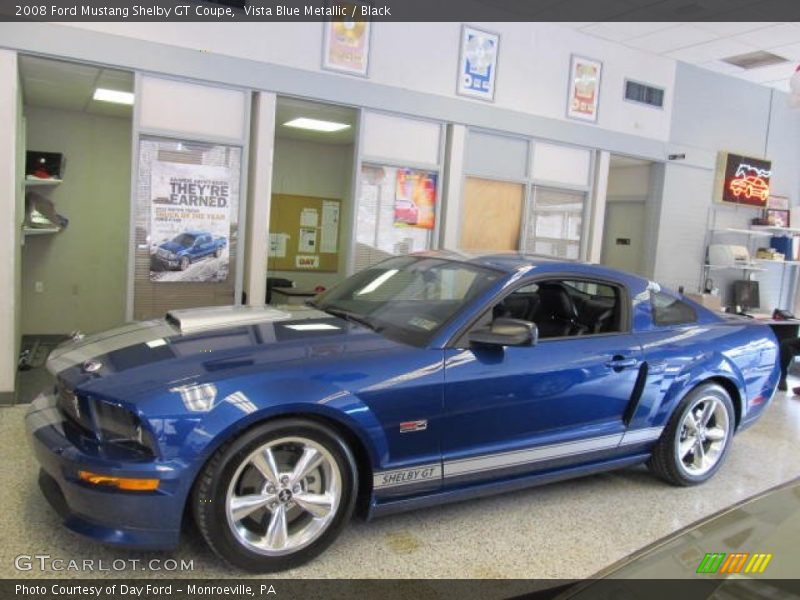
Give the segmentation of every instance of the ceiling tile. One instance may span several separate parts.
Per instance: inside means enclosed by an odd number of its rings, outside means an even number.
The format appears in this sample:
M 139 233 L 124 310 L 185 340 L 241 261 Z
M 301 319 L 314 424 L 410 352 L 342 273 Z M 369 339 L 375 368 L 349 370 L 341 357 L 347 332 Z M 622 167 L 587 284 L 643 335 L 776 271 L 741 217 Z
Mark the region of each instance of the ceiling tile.
M 697 44 L 710 41 L 716 38 L 716 34 L 698 28 L 691 24 L 680 24 L 675 26 L 642 36 L 633 38 L 623 42 L 628 46 L 655 53 L 664 53 Z
M 666 53 L 668 57 L 692 63 L 700 63 L 712 60 L 721 59 L 754 51 L 747 45 L 730 38 L 725 38 L 690 46 Z
M 777 24 L 772 22 L 757 22 L 748 21 L 744 22 L 700 22 L 692 23 L 697 27 L 715 33 L 721 37 L 735 36 L 742 33 L 768 27 Z
M 582 28 L 583 32 L 608 40 L 613 41 L 622 42 L 626 40 L 655 32 L 674 26 L 674 23 L 662 22 L 601 22 Z
M 788 59 L 794 61 L 800 61 L 800 43 L 796 43 L 787 45 L 780 46 L 770 49 L 770 52 Z
M 788 79 L 793 73 L 795 69 L 795 64 L 783 64 L 744 71 L 738 76 L 744 79 L 755 82 L 765 82 L 783 79 Z
M 738 40 L 759 49 L 767 49 L 796 43 L 800 43 L 800 26 L 793 23 L 783 23 L 740 34 L 737 36 Z
M 743 68 L 717 60 L 712 60 L 698 64 L 698 66 L 723 74 L 734 75 L 744 72 Z

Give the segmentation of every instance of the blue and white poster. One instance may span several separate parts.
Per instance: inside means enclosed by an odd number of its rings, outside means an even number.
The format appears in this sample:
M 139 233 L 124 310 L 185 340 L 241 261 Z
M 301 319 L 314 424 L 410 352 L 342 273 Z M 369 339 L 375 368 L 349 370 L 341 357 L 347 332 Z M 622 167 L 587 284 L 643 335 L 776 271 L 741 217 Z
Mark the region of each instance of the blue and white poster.
M 465 25 L 462 29 L 461 51 L 460 56 L 458 86 L 457 92 L 462 95 L 493 101 L 499 43 L 499 35 L 479 30 Z

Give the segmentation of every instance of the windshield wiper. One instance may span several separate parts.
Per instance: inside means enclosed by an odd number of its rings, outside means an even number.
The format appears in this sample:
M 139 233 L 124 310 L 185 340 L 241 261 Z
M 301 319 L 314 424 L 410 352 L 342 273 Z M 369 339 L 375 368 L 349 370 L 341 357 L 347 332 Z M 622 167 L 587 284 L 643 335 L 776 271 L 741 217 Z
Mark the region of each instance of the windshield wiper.
M 314 307 L 324 312 L 367 327 L 377 333 L 380 329 L 373 320 L 363 315 L 337 307 L 321 307 L 315 304 Z

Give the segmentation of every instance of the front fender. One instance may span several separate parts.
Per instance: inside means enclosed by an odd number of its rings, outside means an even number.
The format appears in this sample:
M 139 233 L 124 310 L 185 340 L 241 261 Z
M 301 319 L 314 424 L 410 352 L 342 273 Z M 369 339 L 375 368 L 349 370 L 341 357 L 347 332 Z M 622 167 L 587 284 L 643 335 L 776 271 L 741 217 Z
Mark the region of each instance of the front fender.
M 311 415 L 334 422 L 354 435 L 365 449 L 374 470 L 388 454 L 388 444 L 382 427 L 372 410 L 350 391 L 325 382 L 309 379 L 283 378 L 243 386 L 230 382 L 171 389 L 163 394 L 162 400 L 175 404 L 177 398 L 186 410 L 173 416 L 171 428 L 162 419 L 150 420 L 165 458 L 177 458 L 187 465 L 195 465 L 196 472 L 219 447 L 246 429 L 260 422 L 283 416 Z M 197 402 L 198 395 L 212 394 L 216 397 Z M 187 402 L 187 397 L 195 400 Z

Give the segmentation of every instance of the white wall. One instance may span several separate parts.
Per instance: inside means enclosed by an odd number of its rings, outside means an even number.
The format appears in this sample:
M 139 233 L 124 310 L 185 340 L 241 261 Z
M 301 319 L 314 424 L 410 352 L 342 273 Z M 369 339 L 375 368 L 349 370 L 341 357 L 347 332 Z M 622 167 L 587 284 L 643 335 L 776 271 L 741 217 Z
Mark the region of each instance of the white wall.
M 337 199 L 341 200 L 339 247 L 339 268 L 337 273 L 320 273 L 296 271 L 269 271 L 270 276 L 286 278 L 294 281 L 297 287 L 306 288 L 313 288 L 319 285 L 329 287 L 344 278 L 350 247 L 348 242 L 352 234 L 352 196 L 350 192 L 354 153 L 353 144 L 325 144 L 289 139 L 276 139 L 274 152 L 272 193 L 300 195 Z
M 20 190 L 18 176 L 18 130 L 21 117 L 19 87 L 17 72 L 17 57 L 15 52 L 0 50 L 0 96 L 0 216 L 0 252 L 6 258 L 0 261 L 0 290 L 4 291 L 0 296 L 0 404 L 10 402 L 15 383 L 17 359 L 19 348 L 18 325 L 19 298 L 18 291 L 21 212 L 19 208 Z
M 599 124 L 587 126 L 665 141 L 669 134 L 675 61 L 595 38 L 557 24 L 543 23 L 488 23 L 479 26 L 501 35 L 494 107 L 565 121 L 570 53 L 577 53 L 603 62 Z M 68 25 L 102 32 L 317 72 L 321 71 L 322 23 L 246 23 L 224 24 L 190 23 L 71 23 Z M 455 92 L 461 27 L 459 23 L 378 23 L 373 23 L 369 71 L 369 82 L 459 99 L 466 103 L 484 105 L 482 101 L 457 96 Z M 623 101 L 623 84 L 626 77 L 665 88 L 665 106 L 662 110 Z
M 776 194 L 788 196 L 794 206 L 800 202 L 797 167 L 800 161 L 800 111 L 788 109 L 786 94 L 759 85 L 680 63 L 677 70 L 670 152 L 687 154 L 684 160 L 668 162 L 664 168 L 664 188 L 661 200 L 655 271 L 655 278 L 671 287 L 685 286 L 687 292 L 696 290 L 702 282 L 706 245 L 706 233 L 709 228 L 746 227 L 760 211 L 752 208 L 724 206 L 713 202 L 716 157 L 719 151 L 732 151 L 758 157 L 765 156 L 773 160 L 772 191 Z M 775 295 L 777 274 L 758 275 L 762 282 L 762 304 L 769 308 L 781 302 Z M 741 271 L 722 272 L 717 270 L 711 276 L 724 293 L 732 280 L 742 278 Z M 727 237 L 717 240 L 721 243 L 746 244 L 747 238 Z
M 36 192 L 52 201 L 57 212 L 70 219 L 68 227 L 58 234 L 28 237 L 22 252 L 23 261 L 21 322 L 23 334 L 66 334 L 78 330 L 89 333 L 110 329 L 125 323 L 129 229 L 131 165 L 131 120 L 37 107 L 26 107 L 28 150 L 62 152 L 66 160 L 62 184 L 51 188 L 35 188 Z M 35 290 L 36 281 L 43 283 L 43 293 Z

